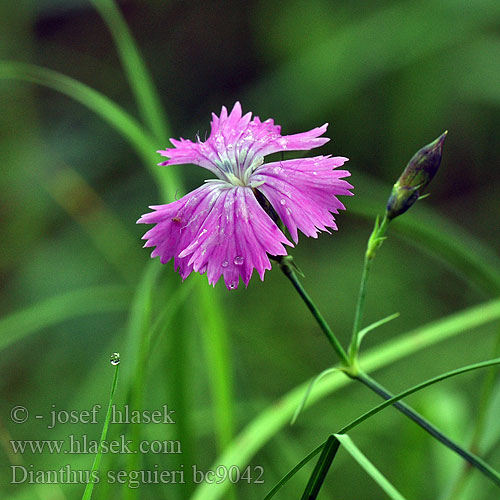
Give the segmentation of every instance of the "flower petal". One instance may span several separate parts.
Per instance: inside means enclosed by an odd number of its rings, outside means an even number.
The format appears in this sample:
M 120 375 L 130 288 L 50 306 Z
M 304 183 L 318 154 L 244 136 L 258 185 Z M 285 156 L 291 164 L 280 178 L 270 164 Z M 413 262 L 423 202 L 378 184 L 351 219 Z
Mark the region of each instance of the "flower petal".
M 337 167 L 342 165 L 348 158 L 340 157 L 318 156 L 316 157 L 290 160 L 265 164 L 257 168 L 250 178 L 251 185 L 255 185 L 269 201 L 289 231 L 294 241 L 298 241 L 298 228 L 307 236 L 317 237 L 317 232 L 323 230 L 328 231 L 327 227 L 337 229 L 332 213 L 336 214 L 341 209 L 345 209 L 344 205 L 338 200 L 337 195 L 353 195 L 349 190 L 354 187 L 340 178 L 351 175 L 347 170 L 333 170 Z
M 252 113 L 243 114 L 240 103 L 236 102 L 230 113 L 223 106 L 219 117 L 212 113 L 211 132 L 209 138 L 204 142 L 181 139 L 180 141 L 171 139 L 174 148 L 168 148 L 157 152 L 170 158 L 159 165 L 167 165 L 192 163 L 203 167 L 215 173 L 220 179 L 229 181 L 234 184 L 234 177 L 243 180 L 248 169 L 253 168 L 254 163 L 264 156 L 275 152 L 287 150 L 307 150 L 324 145 L 330 139 L 319 137 L 327 130 L 327 124 L 302 133 L 285 136 L 281 135 L 281 126 L 275 125 L 273 119 L 268 119 L 262 122 L 257 115 L 252 121 Z
M 180 252 L 194 240 L 201 226 L 214 206 L 219 196 L 219 189 L 214 183 L 204 185 L 173 203 L 149 207 L 156 211 L 141 216 L 137 223 L 156 224 L 154 228 L 150 229 L 143 237 L 147 241 L 144 247 L 156 247 L 150 257 L 160 256 L 160 261 L 164 264 L 174 257 L 175 268 L 184 279 L 192 272 L 193 266 L 188 263 L 189 259 L 179 257 Z
M 211 182 L 201 187 L 172 204 L 155 207 L 157 211 L 143 216 L 138 222 L 145 223 L 156 223 L 156 226 L 145 234 L 146 246 L 158 246 L 151 256 L 161 255 L 162 264 L 174 257 L 175 266 L 184 279 L 192 270 L 202 273 L 207 272 L 209 283 L 215 285 L 222 274 L 228 290 L 237 288 L 240 275 L 246 286 L 256 268 L 262 280 L 266 269 L 270 269 L 271 265 L 267 254 L 276 255 L 286 255 L 284 244 L 292 245 L 258 203 L 250 187 L 235 187 L 223 182 Z

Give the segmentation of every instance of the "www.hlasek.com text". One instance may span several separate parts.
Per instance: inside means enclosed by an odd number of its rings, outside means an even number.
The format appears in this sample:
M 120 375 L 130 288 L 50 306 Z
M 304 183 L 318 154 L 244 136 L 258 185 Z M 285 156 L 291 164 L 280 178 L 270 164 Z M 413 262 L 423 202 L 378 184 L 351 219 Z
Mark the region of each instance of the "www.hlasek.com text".
M 96 454 L 100 452 L 104 454 L 182 454 L 182 448 L 180 440 L 145 440 L 139 441 L 136 446 L 133 440 L 127 439 L 125 435 L 120 435 L 118 439 L 102 441 L 88 438 L 86 434 L 79 436 L 72 434 L 67 439 L 55 440 L 10 440 L 12 450 L 14 454 L 24 454 L 26 453 L 37 454 L 47 453 L 52 454 Z

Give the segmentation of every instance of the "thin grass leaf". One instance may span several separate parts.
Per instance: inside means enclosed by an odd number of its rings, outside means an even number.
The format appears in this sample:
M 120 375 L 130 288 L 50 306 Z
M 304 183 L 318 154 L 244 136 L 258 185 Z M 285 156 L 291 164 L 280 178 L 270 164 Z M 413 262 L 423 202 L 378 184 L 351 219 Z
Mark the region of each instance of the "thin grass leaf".
M 146 124 L 158 142 L 166 142 L 169 136 L 167 123 L 160 98 L 149 72 L 119 8 L 114 0 L 91 0 L 108 27 L 112 36 L 125 72 L 137 102 L 142 121 Z
M 174 171 L 169 169 L 160 169 L 156 167 L 157 157 L 155 152 L 158 148 L 158 144 L 150 135 L 145 132 L 138 122 L 113 101 L 95 90 L 80 82 L 60 73 L 34 65 L 8 61 L 0 61 L 0 78 L 20 80 L 42 85 L 62 93 L 79 102 L 99 116 L 124 137 L 134 149 L 158 184 L 165 199 L 174 199 L 176 191 L 180 188 L 180 183 Z
M 112 408 L 114 398 L 118 382 L 119 366 L 120 361 L 118 356 L 118 363 L 112 362 L 115 366 L 115 369 L 107 411 L 103 427 L 100 438 L 100 443 L 98 452 L 95 457 L 93 463 L 91 470 L 91 480 L 87 484 L 82 497 L 82 500 L 90 500 L 91 498 L 94 486 L 94 475 L 99 474 L 99 467 L 103 452 L 103 443 L 106 439 L 108 429 L 111 418 Z
M 336 368 L 330 368 L 325 370 L 313 379 L 311 381 L 308 386 L 303 398 L 300 404 L 293 415 L 291 420 L 290 425 L 294 425 L 298 417 L 303 410 L 306 404 L 308 398 L 312 389 L 316 383 L 320 381 L 323 377 L 340 369 Z
M 149 366 L 148 360 L 155 288 L 160 274 L 163 268 L 154 262 L 150 262 L 137 289 L 132 306 L 128 327 L 128 351 L 130 355 L 130 362 L 127 366 L 133 367 L 126 380 L 127 384 L 128 402 L 131 408 L 139 409 L 143 408 L 145 378 Z M 140 470 L 142 466 L 143 454 L 138 452 L 127 455 L 127 471 Z M 136 444 L 142 442 L 142 423 L 130 426 L 130 440 Z M 122 490 L 124 499 L 137 498 L 138 493 L 136 489 L 129 488 L 124 484 Z
M 300 500 L 315 500 L 317 497 L 328 472 L 339 448 L 341 441 L 334 435 L 330 435 L 324 445 L 321 454 L 310 478 L 303 494 Z
M 495 359 L 469 365 L 450 371 L 427 380 L 400 393 L 373 408 L 339 430 L 335 435 L 344 434 L 348 432 L 363 422 L 394 403 L 404 398 L 429 386 L 444 380 L 467 372 L 498 365 L 500 365 L 500 357 Z M 273 488 L 265 499 L 268 500 L 274 496 L 284 485 L 326 445 L 327 440 L 316 448 L 283 477 Z M 499 474 L 486 464 L 485 465 L 491 470 L 494 476 Z
M 344 434 L 335 434 L 334 436 L 339 440 L 342 445 L 366 472 L 385 492 L 392 500 L 406 500 L 385 477 L 362 452 L 354 443 L 350 437 Z
M 126 337 L 121 348 L 123 352 L 123 357 L 127 362 L 122 371 L 121 376 L 122 393 L 126 395 L 125 402 L 135 409 L 142 409 L 141 402 L 143 383 L 143 377 L 145 377 L 147 360 L 144 359 L 144 350 L 149 341 L 148 334 L 151 322 L 152 303 L 155 287 L 163 268 L 151 260 L 146 267 L 136 288 L 134 296 L 129 307 L 130 312 L 127 324 Z M 131 471 L 134 467 L 138 468 L 139 461 L 142 460 L 142 454 L 138 453 L 127 454 L 126 460 L 127 466 Z M 140 441 L 141 424 L 133 424 L 130 429 L 131 439 L 134 444 Z M 110 483 L 104 481 L 101 486 L 103 499 L 112 496 Z M 105 454 L 104 459 L 104 469 L 110 470 L 110 464 L 116 458 L 111 454 Z M 125 433 L 126 429 L 122 427 L 120 432 Z
M 358 425 L 385 408 L 404 398 L 429 386 L 455 376 L 482 368 L 494 366 L 500 364 L 500 358 L 493 359 L 469 365 L 453 370 L 447 372 L 427 380 L 404 391 L 381 403 L 369 411 L 365 413 L 349 424 L 341 429 L 338 433 L 345 433 L 351 430 Z
M 305 465 L 325 447 L 326 441 L 312 451 L 282 478 L 269 492 L 264 498 L 263 500 L 269 500 L 275 496 L 275 495 L 281 488 L 285 484 Z
M 465 230 L 463 226 L 456 225 L 422 204 L 413 211 L 394 221 L 389 228 L 390 233 L 400 234 L 407 240 L 409 244 L 421 247 L 424 252 L 439 256 L 452 269 L 489 296 L 496 297 L 500 295 L 500 259 L 494 250 Z M 382 184 L 372 177 L 366 176 L 357 172 L 357 186 L 359 193 L 370 192 L 372 196 L 360 196 L 350 202 L 349 207 L 349 212 L 371 220 L 385 205 L 390 188 Z
M 374 371 L 438 343 L 479 326 L 500 319 L 500 299 L 484 303 L 415 329 L 375 348 L 360 357 L 360 361 L 366 370 Z M 256 453 L 282 428 L 286 425 L 300 403 L 310 382 L 306 382 L 294 388 L 254 418 L 235 438 L 225 452 L 214 460 L 212 468 L 219 465 L 244 467 Z M 309 396 L 310 405 L 350 383 L 351 379 L 339 373 L 325 379 L 316 384 Z M 213 500 L 221 498 L 225 493 L 228 486 L 224 483 L 218 484 L 199 484 L 190 500 Z
M 197 291 L 197 297 L 201 308 L 199 326 L 204 344 L 211 395 L 214 406 L 214 421 L 218 452 L 221 453 L 232 440 L 234 432 L 234 411 L 233 378 L 230 348 L 229 343 L 229 336 L 226 323 L 220 309 L 216 304 L 217 297 L 207 286 L 200 286 Z
M 399 317 L 401 313 L 395 313 L 393 314 L 373 323 L 362 329 L 358 334 L 358 348 L 359 348 L 365 335 L 377 328 Z
M 0 319 L 0 351 L 17 342 L 48 327 L 55 325 L 67 320 L 92 314 L 121 311 L 125 311 L 129 306 L 131 298 L 131 292 L 128 287 L 117 285 L 103 285 L 89 287 L 69 292 L 46 299 Z
M 95 247 L 125 281 L 134 283 L 143 267 L 144 254 L 124 222 L 107 206 L 105 202 L 83 177 L 75 169 L 65 166 L 51 176 L 44 186 L 53 198 L 84 230 L 89 239 Z M 127 266 L 122 265 L 126 260 Z M 114 244 L 110 245 L 111 240 Z

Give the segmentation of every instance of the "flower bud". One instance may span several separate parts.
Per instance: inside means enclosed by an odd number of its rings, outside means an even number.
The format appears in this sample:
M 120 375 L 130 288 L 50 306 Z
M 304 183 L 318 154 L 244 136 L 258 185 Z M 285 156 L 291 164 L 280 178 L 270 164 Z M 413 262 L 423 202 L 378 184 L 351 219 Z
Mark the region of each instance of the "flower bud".
M 441 136 L 429 144 L 420 149 L 411 159 L 393 188 L 387 204 L 386 215 L 388 219 L 392 219 L 408 210 L 415 202 L 420 197 L 422 192 L 430 182 L 438 170 L 441 161 L 442 151 L 442 147 L 447 134 L 446 130 Z

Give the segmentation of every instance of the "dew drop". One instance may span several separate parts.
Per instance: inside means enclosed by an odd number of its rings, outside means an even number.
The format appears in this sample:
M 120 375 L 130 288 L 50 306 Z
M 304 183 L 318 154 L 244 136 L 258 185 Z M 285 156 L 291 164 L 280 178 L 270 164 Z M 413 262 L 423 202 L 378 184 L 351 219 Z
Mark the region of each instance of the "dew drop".
M 225 268 L 228 266 L 229 262 L 226 260 L 225 259 L 222 263 L 222 267 Z
M 115 352 L 110 357 L 110 361 L 111 365 L 115 366 L 119 364 L 120 362 L 120 357 L 119 353 Z
M 241 256 L 236 256 L 234 259 L 234 264 L 239 266 L 243 264 L 244 262 L 244 258 Z
M 235 289 L 236 287 L 236 282 L 231 282 L 229 285 L 229 289 Z
M 316 173 L 318 172 L 314 171 L 311 173 L 316 176 L 318 174 Z
M 281 199 L 280 201 L 281 205 L 285 205 L 286 204 L 286 200 L 285 199 Z

